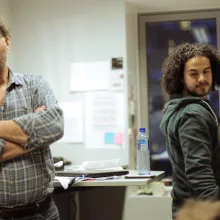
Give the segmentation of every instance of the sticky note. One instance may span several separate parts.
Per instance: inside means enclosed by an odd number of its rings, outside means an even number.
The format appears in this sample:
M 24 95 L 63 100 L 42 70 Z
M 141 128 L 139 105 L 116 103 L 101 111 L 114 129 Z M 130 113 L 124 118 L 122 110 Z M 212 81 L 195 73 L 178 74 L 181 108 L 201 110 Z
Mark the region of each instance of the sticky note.
M 123 144 L 123 134 L 121 133 L 115 133 L 114 138 L 114 143 L 119 145 Z
M 114 133 L 110 132 L 106 132 L 104 135 L 104 143 L 107 144 L 114 144 Z

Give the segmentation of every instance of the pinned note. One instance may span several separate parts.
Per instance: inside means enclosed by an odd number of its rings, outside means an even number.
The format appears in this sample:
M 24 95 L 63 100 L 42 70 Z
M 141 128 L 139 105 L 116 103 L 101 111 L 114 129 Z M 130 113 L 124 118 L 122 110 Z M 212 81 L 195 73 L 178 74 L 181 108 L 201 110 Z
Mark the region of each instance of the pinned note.
M 84 141 L 84 128 L 83 124 L 84 120 L 83 115 L 83 103 L 82 101 L 78 101 L 76 102 L 64 102 L 59 103 L 60 106 L 63 111 L 64 119 L 64 134 L 63 138 L 59 140 L 59 142 L 64 143 L 83 143 Z
M 104 135 L 104 143 L 107 144 L 114 144 L 114 133 L 110 132 L 106 132 Z
M 115 133 L 114 138 L 114 143 L 118 145 L 122 145 L 123 143 L 123 134 L 121 133 Z

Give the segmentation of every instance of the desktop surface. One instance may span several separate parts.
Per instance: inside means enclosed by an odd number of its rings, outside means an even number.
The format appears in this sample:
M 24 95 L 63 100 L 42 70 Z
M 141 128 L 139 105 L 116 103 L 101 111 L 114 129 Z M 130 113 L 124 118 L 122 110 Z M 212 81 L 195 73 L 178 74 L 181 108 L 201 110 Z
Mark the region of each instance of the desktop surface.
M 104 180 L 94 180 L 82 181 L 75 183 L 72 184 L 72 187 L 76 188 L 79 187 L 110 187 L 125 186 L 123 187 L 130 186 L 145 186 L 153 182 L 161 179 L 164 177 L 165 173 L 164 171 L 151 171 L 152 177 L 150 178 L 139 178 L 129 179 L 124 176 L 126 175 L 122 175 L 121 178 L 110 179 Z M 130 175 L 137 175 L 137 171 L 135 170 L 128 170 Z M 59 187 L 60 185 L 61 184 L 57 181 L 55 181 L 54 185 L 55 187 Z

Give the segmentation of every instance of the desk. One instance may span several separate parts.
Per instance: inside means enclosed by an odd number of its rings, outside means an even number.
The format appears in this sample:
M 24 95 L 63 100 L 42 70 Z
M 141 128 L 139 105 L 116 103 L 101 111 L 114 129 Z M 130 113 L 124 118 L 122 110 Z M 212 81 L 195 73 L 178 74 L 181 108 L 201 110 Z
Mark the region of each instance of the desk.
M 111 187 L 120 186 L 144 186 L 153 182 L 159 180 L 164 177 L 164 171 L 151 171 L 151 174 L 155 177 L 151 178 L 142 178 L 128 179 L 123 176 L 119 179 L 101 180 L 84 181 L 76 183 L 72 185 L 73 188 L 84 187 L 102 187 L 113 186 Z M 129 170 L 129 174 L 136 175 L 137 175 L 137 171 L 135 170 Z M 60 183 L 56 180 L 54 183 L 54 186 L 57 187 L 62 187 Z
M 76 220 L 113 220 L 122 220 L 123 218 L 124 204 L 126 199 L 130 195 L 127 189 L 130 186 L 146 186 L 154 181 L 161 179 L 164 175 L 164 171 L 152 171 L 152 175 L 155 175 L 155 177 L 147 179 L 127 179 L 123 177 L 119 179 L 108 180 L 100 181 L 102 180 L 79 182 L 72 185 L 71 189 L 73 193 L 74 198 L 77 205 L 77 216 Z M 70 217 L 63 219 L 61 215 L 61 220 L 72 220 L 74 217 Z M 137 171 L 132 170 L 128 172 L 131 174 L 137 174 Z M 60 187 L 59 182 L 55 182 L 55 187 Z M 60 207 L 58 208 L 66 209 L 66 205 L 65 207 Z M 69 204 L 69 207 L 73 206 Z

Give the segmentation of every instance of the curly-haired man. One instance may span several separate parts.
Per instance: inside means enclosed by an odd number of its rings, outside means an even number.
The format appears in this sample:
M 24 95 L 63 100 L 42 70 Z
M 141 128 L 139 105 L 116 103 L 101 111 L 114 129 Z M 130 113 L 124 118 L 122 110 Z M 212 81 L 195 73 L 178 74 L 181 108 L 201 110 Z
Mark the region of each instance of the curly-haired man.
M 185 199 L 191 198 L 204 199 L 220 199 L 220 148 L 218 145 L 218 119 L 211 105 L 208 100 L 208 95 L 210 91 L 215 89 L 219 77 L 218 68 L 220 61 L 219 53 L 211 46 L 203 44 L 191 44 L 187 43 L 179 46 L 168 56 L 163 65 L 162 88 L 170 95 L 170 99 L 166 104 L 164 110 L 164 115 L 160 127 L 162 131 L 166 136 L 166 146 L 173 170 L 173 189 L 171 194 L 173 199 L 172 210 L 174 219 L 176 214 L 182 205 Z

